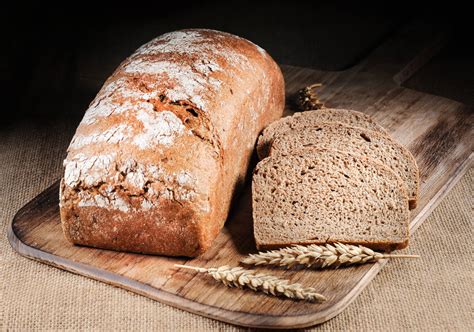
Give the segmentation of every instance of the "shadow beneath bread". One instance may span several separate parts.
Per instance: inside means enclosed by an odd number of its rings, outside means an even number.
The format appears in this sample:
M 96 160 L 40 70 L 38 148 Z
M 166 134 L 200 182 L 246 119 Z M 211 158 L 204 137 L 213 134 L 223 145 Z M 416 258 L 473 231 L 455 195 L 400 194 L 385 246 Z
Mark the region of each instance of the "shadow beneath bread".
M 246 255 L 257 251 L 253 233 L 252 203 L 251 192 L 251 182 L 247 183 L 242 192 L 238 197 L 238 201 L 232 206 L 231 211 L 224 227 L 224 231 L 229 234 L 229 239 L 239 254 Z
M 256 251 L 256 246 L 253 233 L 252 201 L 251 186 L 252 173 L 258 161 L 258 159 L 255 152 L 254 152 L 251 159 L 245 179 L 241 179 L 237 186 L 232 199 L 231 208 L 228 217 L 224 226 L 224 232 L 228 233 L 228 237 L 239 254 L 245 255 Z

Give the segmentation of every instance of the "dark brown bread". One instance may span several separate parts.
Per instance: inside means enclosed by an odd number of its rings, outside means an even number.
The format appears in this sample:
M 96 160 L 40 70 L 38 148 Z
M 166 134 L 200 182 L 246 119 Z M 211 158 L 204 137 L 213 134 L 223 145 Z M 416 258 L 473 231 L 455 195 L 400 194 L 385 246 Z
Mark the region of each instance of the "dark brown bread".
M 61 185 L 60 203 L 61 219 L 65 235 L 71 243 L 116 250 L 180 256 L 196 256 L 204 252 L 211 244 L 226 220 L 231 200 L 237 185 L 243 181 L 258 133 L 269 123 L 281 117 L 284 105 L 284 81 L 279 67 L 265 51 L 247 40 L 225 33 L 211 30 L 191 29 L 164 34 L 141 47 L 120 65 L 104 85 L 88 109 L 69 147 L 65 164 L 65 173 Z
M 371 248 L 385 250 L 401 249 L 407 246 L 409 237 L 408 228 L 408 198 L 404 182 L 392 171 L 382 164 L 367 158 L 336 150 L 314 150 L 310 152 L 301 150 L 292 155 L 273 155 L 259 162 L 254 172 L 252 187 L 254 230 L 256 244 L 259 249 L 269 249 L 298 244 L 318 244 L 339 242 L 344 243 L 360 244 Z
M 338 122 L 355 127 L 359 127 L 387 134 L 385 130 L 372 119 L 369 115 L 352 110 L 327 108 L 323 109 L 296 113 L 291 116 L 284 117 L 274 122 L 267 126 L 259 137 L 257 144 L 257 153 L 260 159 L 268 156 L 270 147 L 272 142 L 275 137 L 287 131 L 294 130 L 302 130 L 322 122 Z
M 417 204 L 419 188 L 419 172 L 415 159 L 407 149 L 385 134 L 357 127 L 352 127 L 339 123 L 320 123 L 304 129 L 294 130 L 288 131 L 276 136 L 272 144 L 270 152 L 272 156 L 277 154 L 286 155 L 292 154 L 294 151 L 302 149 L 309 150 L 322 148 L 343 150 L 355 154 L 370 158 L 380 162 L 392 169 L 405 183 L 407 188 L 411 209 L 415 208 Z

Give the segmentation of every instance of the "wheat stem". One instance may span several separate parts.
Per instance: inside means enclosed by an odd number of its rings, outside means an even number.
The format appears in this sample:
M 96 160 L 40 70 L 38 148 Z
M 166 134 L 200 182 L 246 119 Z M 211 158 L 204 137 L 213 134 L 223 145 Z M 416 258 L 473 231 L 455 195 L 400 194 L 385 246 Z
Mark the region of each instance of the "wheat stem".
M 184 265 L 175 264 L 175 267 L 190 269 L 202 273 L 206 273 L 210 275 L 216 280 L 221 282 L 229 287 L 248 288 L 255 291 L 259 291 L 276 296 L 281 296 L 297 300 L 304 300 L 312 302 L 321 302 L 327 299 L 322 295 L 317 293 L 314 288 L 306 288 L 299 284 L 290 284 L 288 280 L 283 279 L 273 276 L 246 270 L 241 267 L 232 267 L 224 266 L 216 268 L 206 268 Z
M 313 84 L 312 84 L 306 87 L 306 89 L 310 90 L 317 87 L 321 87 L 322 85 L 322 83 L 315 83 Z
M 304 246 L 298 245 L 277 250 L 262 252 L 255 254 L 251 254 L 242 260 L 242 263 L 249 265 L 266 265 L 292 267 L 296 265 L 311 266 L 320 268 L 335 267 L 375 262 L 381 259 L 392 258 L 419 258 L 419 255 L 391 254 L 385 254 L 377 252 L 363 246 L 335 243 L 336 244 L 314 245 Z
M 186 265 L 175 264 L 174 266 L 176 267 L 188 269 L 197 271 L 203 273 L 203 272 L 207 272 L 207 270 L 208 269 L 199 267 Z
M 382 258 L 420 258 L 420 256 L 418 255 L 399 254 L 382 254 Z

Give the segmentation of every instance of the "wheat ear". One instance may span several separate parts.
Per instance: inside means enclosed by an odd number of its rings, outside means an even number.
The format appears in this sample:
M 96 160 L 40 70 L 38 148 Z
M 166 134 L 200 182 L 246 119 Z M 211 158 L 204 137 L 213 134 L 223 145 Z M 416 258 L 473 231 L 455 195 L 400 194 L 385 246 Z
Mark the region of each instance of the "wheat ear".
M 321 268 L 345 266 L 355 264 L 360 264 L 372 262 L 387 258 L 418 258 L 418 255 L 408 255 L 384 254 L 377 252 L 363 246 L 358 246 L 346 244 L 336 243 L 333 245 L 329 244 L 323 245 L 314 245 L 305 246 L 299 245 L 282 249 L 252 254 L 242 260 L 242 263 L 249 265 L 263 265 L 284 266 L 289 268 L 298 265 L 302 265 L 308 267 L 312 266 Z
M 221 282 L 229 287 L 248 288 L 254 291 L 259 291 L 276 296 L 282 296 L 297 300 L 304 300 L 312 302 L 321 302 L 326 300 L 326 298 L 320 294 L 318 294 L 314 288 L 306 288 L 297 283 L 291 285 L 288 280 L 280 279 L 277 277 L 254 272 L 249 270 L 246 270 L 241 267 L 234 267 L 224 266 L 216 268 L 205 268 L 176 264 L 175 267 L 190 269 L 202 273 L 206 273 L 210 275 L 216 280 Z
M 296 97 L 296 103 L 300 110 L 305 111 L 312 110 L 316 110 L 324 108 L 324 103 L 320 101 L 318 96 L 314 90 L 314 89 L 322 86 L 322 83 L 316 83 L 302 89 L 297 92 Z

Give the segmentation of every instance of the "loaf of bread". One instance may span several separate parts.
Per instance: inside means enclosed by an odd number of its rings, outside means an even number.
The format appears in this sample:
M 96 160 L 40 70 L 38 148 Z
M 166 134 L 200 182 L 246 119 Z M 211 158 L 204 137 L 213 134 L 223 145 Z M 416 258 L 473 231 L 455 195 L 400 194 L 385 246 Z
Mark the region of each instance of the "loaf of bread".
M 298 130 L 291 130 L 275 137 L 272 143 L 270 151 L 271 156 L 279 154 L 285 155 L 289 155 L 301 149 L 309 150 L 322 148 L 342 150 L 373 159 L 385 165 L 391 169 L 405 182 L 408 192 L 409 201 L 411 209 L 415 208 L 417 204 L 419 188 L 419 172 L 415 159 L 409 151 L 390 137 L 382 133 L 358 127 L 353 127 L 345 125 L 341 123 L 321 123 Z
M 272 155 L 259 162 L 254 172 L 252 187 L 254 232 L 256 242 L 258 249 L 272 249 L 297 244 L 319 244 L 339 242 L 343 243 L 360 244 L 371 248 L 385 250 L 401 249 L 407 246 L 409 238 L 408 223 L 409 219 L 408 198 L 405 184 L 391 169 L 376 161 L 349 153 L 336 150 L 315 149 L 311 151 L 305 150 L 295 151 L 290 155 Z
M 226 220 L 232 198 L 236 190 L 244 180 L 257 136 L 266 125 L 281 117 L 284 106 L 284 81 L 279 67 L 263 49 L 244 39 L 222 32 L 198 29 L 190 29 L 165 34 L 144 45 L 122 63 L 106 82 L 86 112 L 72 140 L 64 163 L 65 171 L 61 184 L 60 201 L 61 220 L 65 236 L 71 243 L 107 249 L 178 256 L 198 256 L 209 247 Z
M 289 130 L 303 130 L 306 128 L 310 128 L 322 122 L 338 122 L 355 127 L 359 127 L 387 134 L 387 132 L 368 115 L 363 113 L 351 110 L 326 108 L 324 109 L 302 112 L 298 112 L 290 116 L 284 117 L 272 123 L 266 127 L 258 139 L 257 148 L 257 153 L 260 159 L 262 159 L 268 156 L 272 141 L 276 136 L 280 135 Z

